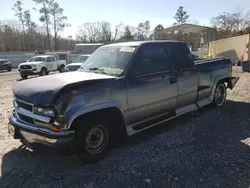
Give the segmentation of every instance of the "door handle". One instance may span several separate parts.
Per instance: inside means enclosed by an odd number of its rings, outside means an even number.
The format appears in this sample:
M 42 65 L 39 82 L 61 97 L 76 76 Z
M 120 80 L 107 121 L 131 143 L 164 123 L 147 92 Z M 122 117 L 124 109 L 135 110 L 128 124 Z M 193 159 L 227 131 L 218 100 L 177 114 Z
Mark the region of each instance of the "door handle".
M 172 77 L 171 79 L 170 77 L 170 84 L 174 84 L 177 83 L 177 78 L 176 77 Z

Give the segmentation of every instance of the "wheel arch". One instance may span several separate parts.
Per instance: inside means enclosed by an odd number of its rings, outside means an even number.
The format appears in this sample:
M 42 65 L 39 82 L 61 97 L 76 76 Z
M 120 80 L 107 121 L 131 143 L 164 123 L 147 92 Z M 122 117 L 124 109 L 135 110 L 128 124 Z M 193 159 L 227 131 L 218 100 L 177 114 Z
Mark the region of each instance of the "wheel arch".
M 215 99 L 214 98 L 215 90 L 218 84 L 221 83 L 227 83 L 226 87 L 228 88 L 228 84 L 229 85 L 231 81 L 229 77 L 227 76 L 223 77 L 218 77 L 216 78 L 214 83 L 213 86 L 212 92 L 210 96 L 211 96 L 211 100 Z
M 110 107 L 98 108 L 99 109 L 86 110 L 78 113 L 71 118 L 69 122 L 69 129 L 72 130 L 76 129 L 77 126 L 79 121 L 84 121 L 85 119 L 95 117 L 95 116 L 99 118 L 107 118 L 112 121 L 112 123 L 118 126 L 118 131 L 121 131 L 122 134 L 124 134 L 126 130 L 125 131 L 125 126 L 124 117 L 121 111 L 118 107 L 114 106 L 108 106 Z

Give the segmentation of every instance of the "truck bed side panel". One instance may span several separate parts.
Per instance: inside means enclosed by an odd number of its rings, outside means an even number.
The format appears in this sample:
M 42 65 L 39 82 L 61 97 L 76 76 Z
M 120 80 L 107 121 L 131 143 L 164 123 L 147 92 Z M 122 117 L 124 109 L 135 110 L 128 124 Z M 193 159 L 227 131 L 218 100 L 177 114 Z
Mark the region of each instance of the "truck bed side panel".
M 232 65 L 230 60 L 228 59 L 209 59 L 211 60 L 207 60 L 195 62 L 195 64 L 197 68 L 200 72 L 200 78 L 198 99 L 199 100 L 203 99 L 207 97 L 211 94 L 213 87 L 217 79 L 223 78 L 230 77 L 232 68 L 231 65 Z

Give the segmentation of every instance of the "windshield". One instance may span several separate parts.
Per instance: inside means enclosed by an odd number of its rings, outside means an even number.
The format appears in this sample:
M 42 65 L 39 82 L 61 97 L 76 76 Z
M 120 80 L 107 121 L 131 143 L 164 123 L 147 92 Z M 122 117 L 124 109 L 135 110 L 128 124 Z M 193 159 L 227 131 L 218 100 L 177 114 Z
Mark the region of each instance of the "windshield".
M 0 60 L 0 65 L 8 62 L 7 60 Z
M 81 71 L 91 71 L 99 73 L 117 76 L 122 74 L 125 70 L 136 48 L 137 47 L 127 47 L 117 46 L 114 46 L 110 47 L 103 47 L 99 48 L 86 60 L 84 64 L 82 64 L 80 69 L 78 70 Z
M 89 56 L 79 56 L 79 58 L 78 56 L 74 62 L 75 63 L 82 63 L 86 61 Z
M 30 59 L 29 58 L 28 62 L 34 62 L 45 61 L 45 58 L 41 57 L 34 57 Z

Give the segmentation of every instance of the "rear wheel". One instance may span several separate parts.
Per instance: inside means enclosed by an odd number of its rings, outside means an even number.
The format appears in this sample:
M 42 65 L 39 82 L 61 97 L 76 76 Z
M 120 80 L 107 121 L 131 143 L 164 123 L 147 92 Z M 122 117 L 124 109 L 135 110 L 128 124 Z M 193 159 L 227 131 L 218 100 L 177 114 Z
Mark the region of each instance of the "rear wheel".
M 59 70 L 60 73 L 64 72 L 64 65 L 60 65 Z
M 213 106 L 218 107 L 219 107 L 223 106 L 226 101 L 227 91 L 227 89 L 224 83 L 223 82 L 219 82 L 216 87 L 214 95 L 213 104 L 212 102 Z
M 106 157 L 108 153 L 108 151 L 112 148 L 114 139 L 114 132 L 109 121 L 102 119 L 99 120 L 92 118 L 90 120 L 84 121 L 79 121 L 76 130 L 74 140 L 73 142 L 76 155 L 84 162 L 85 162 L 89 163 L 98 161 Z
M 48 72 L 46 68 L 42 68 L 40 74 L 38 75 L 43 76 L 48 75 Z

